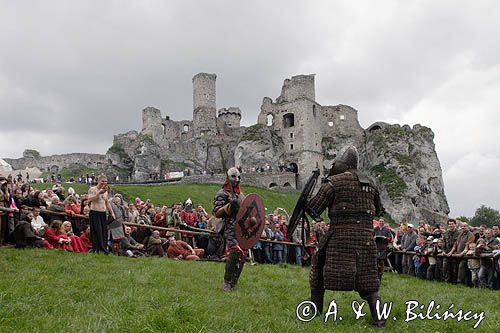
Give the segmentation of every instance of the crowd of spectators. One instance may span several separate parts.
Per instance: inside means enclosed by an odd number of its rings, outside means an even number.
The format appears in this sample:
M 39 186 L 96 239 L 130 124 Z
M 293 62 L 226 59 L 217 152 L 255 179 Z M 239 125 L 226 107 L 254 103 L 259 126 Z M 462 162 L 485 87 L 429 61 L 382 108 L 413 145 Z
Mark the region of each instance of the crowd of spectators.
M 224 260 L 225 248 L 221 221 L 211 214 L 211 209 L 207 210 L 200 204 L 194 206 L 191 199 L 175 203 L 170 207 L 153 205 L 149 198 L 145 201 L 138 197 L 132 202 L 126 202 L 120 194 L 113 194 L 110 203 L 115 218 L 108 219 L 108 244 L 113 253 L 132 257 L 153 256 L 167 257 L 175 259 L 197 260 L 201 258 Z M 87 193 L 77 194 L 71 186 L 66 190 L 58 181 L 41 191 L 26 183 L 0 178 L 2 186 L 0 203 L 3 207 L 10 208 L 11 212 L 1 212 L 2 243 L 9 243 L 19 248 L 31 246 L 52 249 L 60 249 L 73 252 L 87 252 L 92 251 L 88 218 L 90 207 Z M 288 215 L 284 209 L 279 208 L 267 216 L 266 227 L 259 242 L 253 247 L 251 259 L 258 262 L 277 264 L 289 261 L 302 265 L 304 255 L 309 256 L 305 251 L 305 247 L 286 244 L 286 229 L 288 222 Z M 312 242 L 316 241 L 324 231 L 315 223 Z M 177 231 L 155 230 L 143 226 L 151 226 L 175 229 Z M 292 241 L 303 243 L 300 233 Z M 288 251 L 293 248 L 297 250 Z
M 452 219 L 448 219 L 446 230 L 442 230 L 439 226 L 432 227 L 422 221 L 416 229 L 412 223 L 402 223 L 397 229 L 392 230 L 382 222 L 381 227 L 375 227 L 376 241 L 380 238 L 387 238 L 387 248 L 394 250 L 387 255 L 391 264 L 398 273 L 410 275 L 422 279 L 447 282 L 455 284 L 457 283 L 473 287 L 500 289 L 500 274 L 499 270 L 500 242 L 499 225 L 494 225 L 491 229 L 485 225 L 475 228 L 466 223 Z M 390 231 L 390 235 L 386 233 L 382 234 L 382 230 Z M 380 248 L 384 247 L 384 242 L 376 242 L 382 244 Z
M 382 218 L 374 223 L 374 234 L 379 253 L 378 263 L 380 278 L 386 265 L 392 266 L 395 271 L 423 279 L 459 283 L 470 286 L 496 289 L 500 288 L 499 258 L 500 249 L 499 226 L 473 228 L 466 223 L 450 219 L 444 231 L 438 226 L 432 227 L 422 221 L 416 229 L 411 223 L 402 223 L 394 230 Z M 108 245 L 114 254 L 132 257 L 157 256 L 180 260 L 192 260 L 205 259 L 224 260 L 225 248 L 222 223 L 200 204 L 194 205 L 191 199 L 175 203 L 170 206 L 155 206 L 149 199 L 144 201 L 138 197 L 132 202 L 128 202 L 119 194 L 113 194 L 110 201 L 115 218 L 108 221 Z M 10 212 L 1 212 L 0 244 L 9 243 L 19 248 L 31 246 L 85 253 L 93 250 L 88 222 L 89 206 L 88 193 L 77 194 L 70 186 L 67 190 L 57 182 L 42 191 L 34 189 L 19 176 L 14 179 L 0 177 L 0 206 L 10 208 Z M 250 260 L 265 264 L 275 264 L 288 263 L 303 266 L 308 265 L 316 245 L 327 232 L 329 225 L 323 221 L 318 222 L 312 221 L 304 230 L 300 222 L 290 239 L 286 238 L 289 216 L 284 208 L 278 208 L 266 215 L 265 227 L 260 238 L 250 252 Z M 168 228 L 172 230 L 153 230 L 142 225 Z M 480 256 L 489 253 L 493 256 Z

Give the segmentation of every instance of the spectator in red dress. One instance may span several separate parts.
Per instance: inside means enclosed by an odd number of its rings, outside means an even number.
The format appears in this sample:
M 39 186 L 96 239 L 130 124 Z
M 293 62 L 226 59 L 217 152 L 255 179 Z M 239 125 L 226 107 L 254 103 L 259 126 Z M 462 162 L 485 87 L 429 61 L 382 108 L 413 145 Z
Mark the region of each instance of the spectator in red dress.
M 62 222 L 59 220 L 54 220 L 50 225 L 50 227 L 45 231 L 44 237 L 53 247 L 57 249 L 61 249 L 73 252 L 73 248 L 71 244 L 71 240 L 69 237 L 62 233 L 61 228 L 62 230 Z
M 173 233 L 167 234 L 169 245 L 167 252 L 168 257 L 172 259 L 179 260 L 198 260 L 204 256 L 204 249 L 193 249 L 190 245 L 185 242 L 180 240 L 176 240 Z
M 64 222 L 63 222 L 61 230 L 64 235 L 68 236 L 71 240 L 71 242 L 74 252 L 80 253 L 81 252 L 88 252 L 88 248 L 84 245 L 80 238 L 80 237 L 74 235 L 72 228 L 71 222 L 67 221 L 66 221 Z

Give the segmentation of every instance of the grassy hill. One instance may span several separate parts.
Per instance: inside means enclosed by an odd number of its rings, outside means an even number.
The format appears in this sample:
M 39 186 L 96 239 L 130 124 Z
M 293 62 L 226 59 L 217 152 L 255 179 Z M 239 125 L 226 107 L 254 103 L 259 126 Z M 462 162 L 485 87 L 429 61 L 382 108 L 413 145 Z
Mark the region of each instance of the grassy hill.
M 485 311 L 485 317 L 476 332 L 498 332 L 500 327 L 499 292 L 495 291 L 474 289 L 442 283 L 424 281 L 391 273 L 385 273 L 380 293 L 385 302 L 393 302 L 392 315 L 398 319 L 389 321 L 385 329 L 372 328 L 367 317 L 355 320 L 351 307 L 352 300 L 362 301 L 355 292 L 327 292 L 326 301 L 336 300 L 342 321 L 330 319 L 326 323 L 318 318 L 307 324 L 296 319 L 295 310 L 299 303 L 308 298 L 308 269 L 294 266 L 246 265 L 237 290 L 231 293 L 223 293 L 220 288 L 224 268 L 224 264 L 209 262 L 182 262 L 156 258 L 135 259 L 91 254 L 76 254 L 59 251 L 0 249 L 0 332 L 211 332 L 420 332 L 469 332 L 476 321 L 436 320 L 416 320 L 405 323 L 405 300 L 416 300 L 425 305 L 432 300 L 441 305 L 443 311 L 453 303 L 455 308 L 478 312 Z
M 185 201 L 189 196 L 195 204 L 200 203 L 207 209 L 213 206 L 213 200 L 216 192 L 220 189 L 220 185 L 206 184 L 166 184 L 162 185 L 147 186 L 143 185 L 112 185 L 112 190 L 121 193 L 126 200 L 133 201 L 137 196 L 143 200 L 150 199 L 156 205 L 164 205 L 171 206 L 173 203 Z M 246 186 L 242 186 L 242 192 L 246 194 L 253 193 L 257 193 L 262 196 L 266 207 L 271 211 L 278 207 L 284 208 L 291 214 L 298 197 L 298 193 L 284 193 L 262 188 Z M 77 193 L 83 193 L 88 191 L 88 185 L 82 184 L 62 184 L 67 190 L 71 185 Z M 43 190 L 52 186 L 48 184 L 33 184 L 34 187 Z

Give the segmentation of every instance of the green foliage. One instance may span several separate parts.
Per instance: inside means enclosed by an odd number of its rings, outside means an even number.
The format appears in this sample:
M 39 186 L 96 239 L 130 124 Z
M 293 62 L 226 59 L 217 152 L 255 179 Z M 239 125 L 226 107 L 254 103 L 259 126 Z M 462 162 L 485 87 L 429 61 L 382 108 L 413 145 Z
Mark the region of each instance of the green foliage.
M 40 158 L 41 156 L 41 155 L 37 150 L 31 149 L 25 149 L 23 153 L 23 157 L 28 157 L 26 156 L 32 157 L 36 159 Z
M 139 137 L 141 141 L 149 144 L 154 145 L 155 143 L 151 134 L 141 134 Z
M 411 165 L 413 164 L 415 160 L 413 156 L 409 155 L 396 153 L 394 156 L 394 157 L 400 164 L 405 165 Z
M 240 142 L 245 141 L 258 141 L 261 139 L 260 132 L 263 127 L 264 129 L 264 125 L 260 124 L 256 124 L 247 128 L 246 128 L 239 140 Z
M 430 282 L 394 273 L 385 273 L 380 290 L 382 302 L 393 302 L 391 316 L 384 330 L 370 326 L 370 315 L 366 305 L 362 309 L 369 314 L 356 321 L 350 304 L 354 300 L 362 302 L 357 292 L 325 292 L 325 313 L 331 300 L 335 300 L 342 320 L 333 321 L 332 316 L 325 324 L 323 316 L 310 322 L 301 322 L 296 318 L 295 311 L 298 304 L 309 298 L 308 269 L 290 265 L 277 266 L 269 265 L 245 266 L 236 290 L 225 294 L 220 287 L 223 277 L 224 263 L 176 261 L 159 258 L 143 258 L 139 259 L 91 254 L 74 254 L 57 250 L 20 250 L 9 249 L 0 251 L 0 265 L 2 272 L 0 283 L 0 326 L 2 332 L 330 332 L 470 332 L 476 320 L 416 320 L 405 323 L 406 300 L 415 300 L 427 305 L 432 300 L 441 305 L 441 310 L 432 313 L 441 313 L 454 303 L 454 312 L 460 310 L 476 312 L 485 311 L 485 318 L 476 332 L 496 332 L 500 326 L 500 314 L 497 291 L 470 288 L 439 282 Z
M 375 166 L 371 170 L 377 177 L 382 185 L 384 186 L 388 193 L 389 197 L 393 200 L 400 198 L 404 195 L 407 186 L 403 179 L 399 177 L 395 171 L 387 168 L 384 165 L 380 164 Z
M 116 154 L 121 157 L 124 158 L 128 158 L 128 156 L 124 149 L 122 145 L 117 143 L 115 143 L 107 150 L 110 152 Z
M 470 223 L 474 226 L 479 226 L 482 224 L 492 227 L 495 223 L 500 225 L 500 213 L 498 210 L 488 207 L 484 205 L 481 205 L 481 207 L 477 209 L 476 208 L 475 214 L 470 221 Z
M 463 216 L 458 216 L 460 217 L 456 217 L 455 219 L 463 222 L 470 223 L 471 218 L 470 218 Z

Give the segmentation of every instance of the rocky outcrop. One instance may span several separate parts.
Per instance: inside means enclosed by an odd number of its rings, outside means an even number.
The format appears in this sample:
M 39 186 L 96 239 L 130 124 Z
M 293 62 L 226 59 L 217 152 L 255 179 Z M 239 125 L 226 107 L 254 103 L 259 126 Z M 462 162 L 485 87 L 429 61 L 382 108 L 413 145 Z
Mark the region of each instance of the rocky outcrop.
M 433 141 L 434 134 L 430 128 L 419 125 L 412 127 L 386 124 L 386 126 L 370 127 L 366 132 L 366 143 L 361 156 L 362 168 L 377 179 L 381 192 L 381 197 L 387 211 L 397 222 L 404 219 L 415 220 L 425 219 L 429 222 L 442 223 L 445 215 L 449 213 L 449 208 L 444 191 L 444 186 L 442 178 L 442 172 Z
M 235 165 L 243 165 L 249 167 L 255 167 L 269 164 L 274 170 L 278 170 L 278 165 L 285 164 L 282 160 L 284 151 L 283 142 L 274 130 L 269 127 L 257 124 L 246 129 L 245 131 L 239 139 L 239 142 L 234 152 Z

